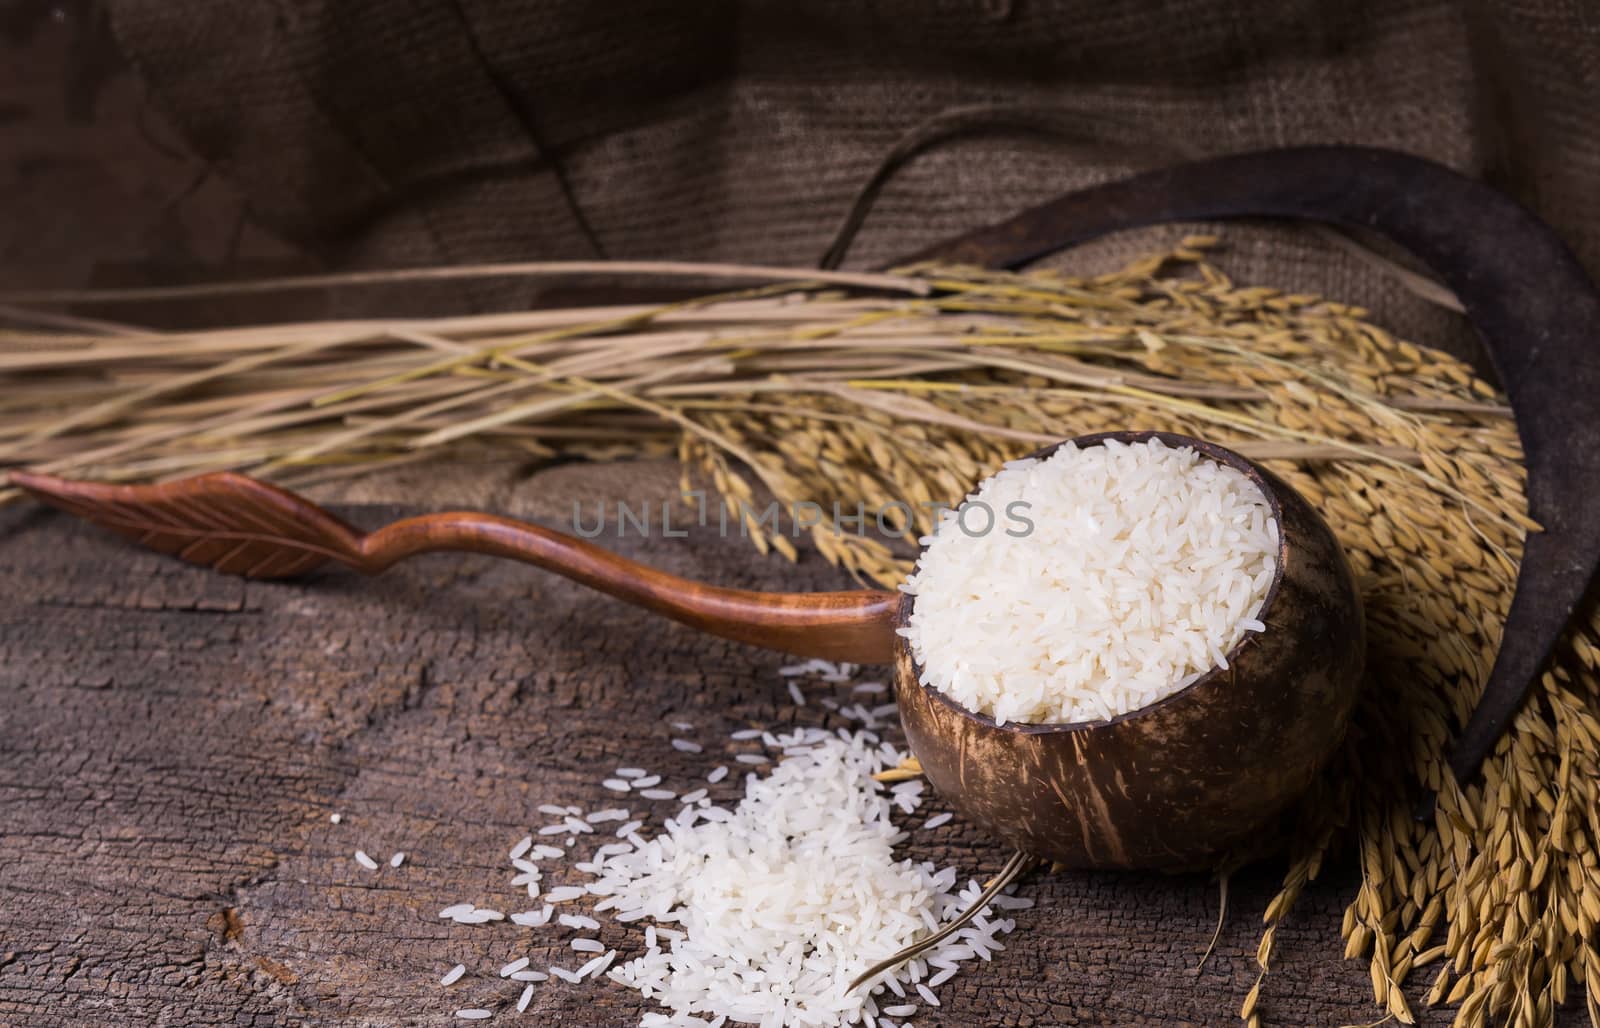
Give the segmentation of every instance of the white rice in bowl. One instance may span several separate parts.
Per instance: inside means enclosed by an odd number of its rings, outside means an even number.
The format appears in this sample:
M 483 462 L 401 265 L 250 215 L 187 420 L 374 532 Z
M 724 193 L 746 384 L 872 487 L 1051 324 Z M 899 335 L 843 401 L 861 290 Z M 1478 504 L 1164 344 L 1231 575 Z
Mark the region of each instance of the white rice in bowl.
M 1280 532 L 1267 498 L 1249 476 L 1194 450 L 1151 441 L 1061 447 L 1047 458 L 1012 461 L 967 497 L 968 517 L 946 510 L 903 589 L 916 597 L 906 627 L 900 630 L 921 668 L 921 680 L 958 704 L 1000 722 L 1065 723 L 1108 719 L 1152 704 L 1186 687 L 1213 667 L 1226 667 L 1226 655 L 1247 633 L 1265 630 L 1258 617 L 1276 571 Z

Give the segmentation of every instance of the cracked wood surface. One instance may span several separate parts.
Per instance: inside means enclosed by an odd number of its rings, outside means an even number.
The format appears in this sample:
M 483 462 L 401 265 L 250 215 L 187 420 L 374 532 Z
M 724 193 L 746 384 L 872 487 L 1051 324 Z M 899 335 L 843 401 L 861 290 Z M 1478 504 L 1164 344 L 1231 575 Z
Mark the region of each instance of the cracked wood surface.
M 620 763 L 644 765 L 682 783 L 717 763 L 729 730 L 823 716 L 816 704 L 797 712 L 774 675 L 783 657 L 697 634 L 531 569 L 485 558 L 426 557 L 371 580 L 338 570 L 300 583 L 242 582 L 146 553 L 62 516 L 29 507 L 0 511 L 0 909 L 0 1024 L 448 1024 L 456 1008 L 482 1005 L 509 1019 L 521 986 L 497 978 L 498 967 L 520 956 L 575 967 L 566 929 L 444 923 L 436 911 L 461 900 L 512 912 L 530 905 L 508 886 L 507 848 L 545 818 L 537 804 L 616 805 L 597 782 Z M 1227 922 L 1214 956 L 1195 973 L 1217 915 L 1217 888 L 1203 878 L 1118 873 L 1034 876 L 1023 887 L 1040 905 L 1022 913 L 1004 954 L 940 988 L 943 1007 L 915 1017 L 918 1026 L 1228 1024 L 1255 977 L 1256 933 L 1278 869 L 1270 864 L 1235 877 Z M 1349 867 L 1330 868 L 1279 932 L 1279 954 L 1261 1002 L 1269 1023 L 1331 1025 L 1375 1021 L 1364 962 L 1341 962 L 1338 923 L 1355 884 Z M 623 552 L 678 573 L 750 588 L 841 588 L 850 584 L 815 557 L 795 566 L 757 556 L 742 543 L 698 532 L 687 539 L 607 540 Z M 575 488 L 618 497 L 674 488 L 670 467 L 560 469 L 535 476 L 501 502 L 554 524 Z M 643 1001 L 618 985 L 540 986 L 525 1024 L 634 1025 Z M 955 864 L 966 874 L 992 874 L 1008 854 L 959 820 L 934 832 L 915 832 L 908 854 Z M 705 755 L 674 752 L 670 720 L 693 721 Z M 356 523 L 373 524 L 402 511 L 343 508 Z M 437 978 L 459 961 L 470 973 L 448 989 Z M 360 847 L 384 864 L 370 873 L 351 858 Z M 608 923 L 599 936 L 620 945 L 626 936 Z M 398 871 L 386 865 L 395 850 L 410 854 Z

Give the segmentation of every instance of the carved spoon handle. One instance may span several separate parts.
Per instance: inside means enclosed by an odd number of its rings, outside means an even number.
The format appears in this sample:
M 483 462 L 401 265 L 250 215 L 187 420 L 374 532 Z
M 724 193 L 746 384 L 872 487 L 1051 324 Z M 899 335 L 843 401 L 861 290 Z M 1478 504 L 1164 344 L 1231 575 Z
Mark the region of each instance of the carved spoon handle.
M 214 473 L 158 485 L 110 485 L 14 470 L 10 480 L 42 501 L 129 538 L 142 545 L 195 564 L 251 578 L 269 579 L 296 576 L 333 561 L 373 575 L 408 557 L 427 552 L 464 551 L 508 558 L 541 567 L 627 602 L 720 637 L 805 656 L 861 663 L 885 663 L 891 661 L 896 593 L 873 590 L 808 593 L 769 593 L 716 587 L 661 572 L 562 533 L 533 524 L 482 513 L 454 512 L 403 519 L 366 534 L 298 494 L 233 472 Z

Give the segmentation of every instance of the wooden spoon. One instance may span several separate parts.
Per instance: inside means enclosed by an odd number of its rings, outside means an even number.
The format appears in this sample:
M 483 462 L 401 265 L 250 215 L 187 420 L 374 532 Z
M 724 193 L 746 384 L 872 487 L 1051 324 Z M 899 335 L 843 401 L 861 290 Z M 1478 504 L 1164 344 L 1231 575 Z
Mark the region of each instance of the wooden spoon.
M 669 575 L 545 527 L 483 513 L 455 512 L 408 518 L 365 534 L 305 498 L 236 473 L 219 473 L 158 485 L 105 485 L 14 471 L 11 481 L 46 502 L 185 561 L 252 578 L 285 578 L 334 561 L 373 575 L 414 554 L 445 551 L 477 552 L 531 563 L 711 634 L 782 651 L 837 661 L 895 664 L 897 694 L 907 738 L 931 782 L 959 811 L 1024 852 L 1078 867 L 1190 868 L 1248 840 L 1310 783 L 1343 735 L 1359 686 L 1364 650 L 1360 604 L 1349 567 L 1331 531 L 1307 502 L 1277 477 L 1223 447 L 1172 433 L 1119 431 L 1072 439 L 1080 447 L 1158 438 L 1171 447 L 1190 447 L 1247 475 L 1265 494 L 1281 529 L 1278 571 L 1259 616 L 1268 629 L 1248 636 L 1227 654 L 1227 671 L 1215 669 L 1172 696 L 1115 719 L 1074 724 L 996 724 L 926 685 L 904 639 L 895 632 L 908 621 L 916 597 L 878 590 L 813 593 L 769 593 L 720 588 Z
M 899 594 L 880 590 L 804 593 L 773 593 L 716 587 L 659 571 L 568 535 L 535 524 L 479 512 L 448 512 L 404 519 L 365 533 L 302 496 L 241 474 L 225 471 L 154 485 L 116 485 L 73 480 L 14 470 L 10 480 L 38 499 L 158 551 L 198 565 L 249 578 L 280 579 L 303 575 L 331 561 L 374 575 L 413 555 L 441 552 L 472 552 L 507 558 L 538 566 L 637 606 L 714 635 L 772 649 L 835 661 L 886 663 L 893 659 L 893 616 Z

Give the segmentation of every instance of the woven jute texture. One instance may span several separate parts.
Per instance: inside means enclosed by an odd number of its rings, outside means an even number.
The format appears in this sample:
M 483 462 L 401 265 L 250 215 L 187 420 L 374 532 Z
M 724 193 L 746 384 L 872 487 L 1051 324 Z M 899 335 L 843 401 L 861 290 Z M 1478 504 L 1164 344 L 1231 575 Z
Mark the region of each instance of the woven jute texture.
M 110 5 L 114 34 L 160 106 L 196 150 L 242 190 L 259 222 L 334 265 L 388 266 L 487 260 L 607 256 L 810 263 L 822 252 L 852 197 L 896 140 L 931 118 L 985 105 L 1050 113 L 1050 136 L 1004 127 L 1007 119 L 975 113 L 964 120 L 991 127 L 936 144 L 911 160 L 886 188 L 847 263 L 872 266 L 1077 186 L 1188 156 L 1294 143 L 1367 143 L 1413 151 L 1489 179 L 1525 200 L 1560 228 L 1592 268 L 1600 265 L 1600 133 L 1595 124 L 1600 19 L 1575 0 L 1528 2 L 1127 0 L 791 0 L 744 3 L 631 0 L 498 4 L 482 0 L 281 0 L 252 4 L 119 0 Z M 1300 230 L 1230 231 L 1229 270 L 1242 277 L 1365 304 L 1399 334 L 1457 349 L 1465 342 L 1455 316 L 1419 302 L 1357 259 Z M 1072 257 L 1081 266 L 1105 266 L 1159 242 L 1129 235 Z M 454 293 L 477 308 L 525 302 L 532 286 L 498 283 Z

